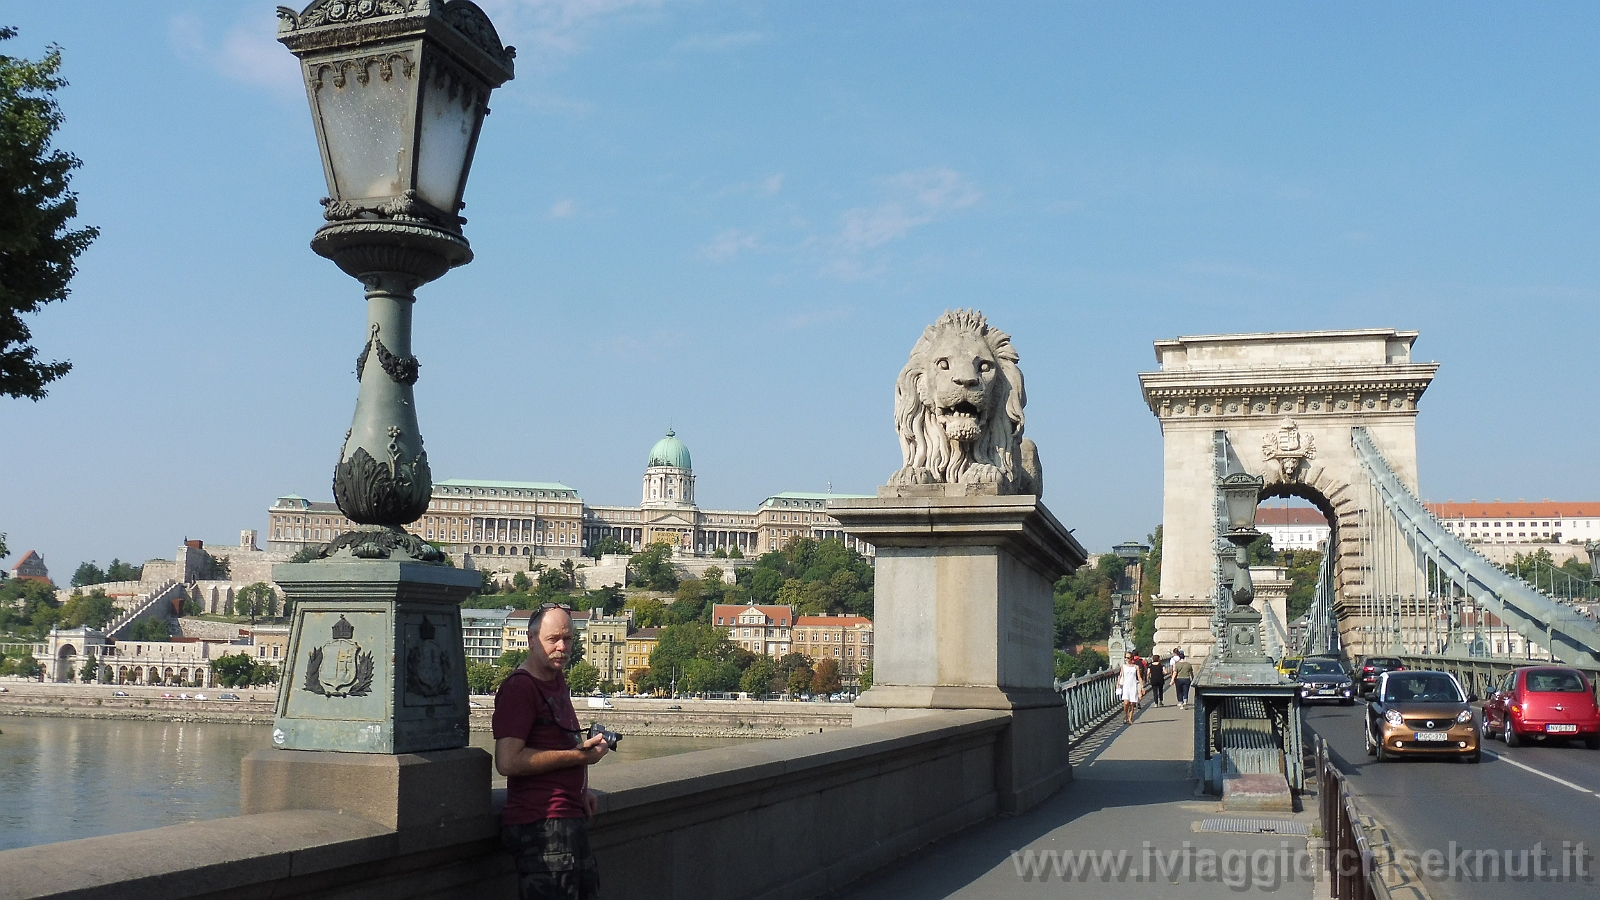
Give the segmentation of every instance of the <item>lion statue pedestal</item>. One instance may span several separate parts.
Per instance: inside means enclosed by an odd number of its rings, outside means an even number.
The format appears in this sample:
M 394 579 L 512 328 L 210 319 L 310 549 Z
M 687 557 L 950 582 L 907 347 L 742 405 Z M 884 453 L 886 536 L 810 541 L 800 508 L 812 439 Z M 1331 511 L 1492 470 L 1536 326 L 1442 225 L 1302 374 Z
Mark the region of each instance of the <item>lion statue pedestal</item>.
M 988 326 L 980 313 L 962 311 L 946 314 L 923 334 L 897 384 L 896 416 L 905 464 L 873 498 L 832 500 L 827 509 L 850 533 L 876 545 L 874 686 L 856 700 L 855 724 L 872 724 L 947 709 L 1009 709 L 1013 720 L 1005 742 L 1001 809 L 1014 814 L 1039 803 L 1070 780 L 1067 710 L 1053 688 L 1054 582 L 1086 562 L 1085 550 L 1041 502 L 1042 476 L 1033 442 L 1022 440 L 1024 393 L 1010 338 Z

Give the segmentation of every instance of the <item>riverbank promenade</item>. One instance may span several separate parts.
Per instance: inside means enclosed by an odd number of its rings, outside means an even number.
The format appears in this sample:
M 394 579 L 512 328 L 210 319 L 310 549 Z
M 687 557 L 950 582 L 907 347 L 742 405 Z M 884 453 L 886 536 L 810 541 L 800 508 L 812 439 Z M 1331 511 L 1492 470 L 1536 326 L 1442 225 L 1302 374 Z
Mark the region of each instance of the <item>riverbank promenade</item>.
M 1309 811 L 1292 814 L 1224 813 L 1217 799 L 1195 795 L 1190 772 L 1193 711 L 1146 705 L 1130 727 L 1119 716 L 1086 739 L 1073 753 L 1074 782 L 1022 816 L 995 818 L 936 842 L 834 895 L 839 900 L 901 900 L 1093 897 L 1099 900 L 1165 898 L 1218 898 L 1257 895 L 1279 898 L 1312 898 L 1314 891 L 1305 836 L 1196 830 L 1218 822 L 1265 819 L 1309 827 L 1315 823 L 1315 797 L 1306 797 Z

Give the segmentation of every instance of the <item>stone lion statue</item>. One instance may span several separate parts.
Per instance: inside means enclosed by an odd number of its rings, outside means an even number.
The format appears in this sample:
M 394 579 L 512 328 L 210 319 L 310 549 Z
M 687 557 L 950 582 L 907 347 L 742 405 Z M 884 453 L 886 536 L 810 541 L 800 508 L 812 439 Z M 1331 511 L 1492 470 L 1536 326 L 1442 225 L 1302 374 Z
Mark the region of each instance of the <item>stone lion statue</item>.
M 1042 474 L 1034 441 L 1022 439 L 1026 398 L 1017 354 L 1008 335 L 988 325 L 982 313 L 975 310 L 946 311 L 918 340 L 896 382 L 895 418 L 904 464 L 889 480 L 891 488 L 928 484 L 993 484 L 999 494 L 1042 494 Z

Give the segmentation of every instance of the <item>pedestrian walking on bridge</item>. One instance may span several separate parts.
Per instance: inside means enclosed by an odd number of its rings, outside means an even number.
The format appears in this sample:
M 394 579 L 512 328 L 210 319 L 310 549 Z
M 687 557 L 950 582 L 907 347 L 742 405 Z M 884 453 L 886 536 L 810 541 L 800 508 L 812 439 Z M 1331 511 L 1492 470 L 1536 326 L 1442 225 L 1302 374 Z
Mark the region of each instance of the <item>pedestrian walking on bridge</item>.
M 1122 700 L 1126 724 L 1133 724 L 1134 715 L 1139 706 L 1139 700 L 1142 693 L 1142 673 L 1136 656 L 1130 656 L 1125 660 L 1118 677 L 1117 694 Z
M 1166 673 L 1164 664 L 1158 655 L 1153 655 L 1147 670 L 1147 677 L 1153 698 L 1154 706 L 1164 706 L 1164 691 L 1166 680 Z

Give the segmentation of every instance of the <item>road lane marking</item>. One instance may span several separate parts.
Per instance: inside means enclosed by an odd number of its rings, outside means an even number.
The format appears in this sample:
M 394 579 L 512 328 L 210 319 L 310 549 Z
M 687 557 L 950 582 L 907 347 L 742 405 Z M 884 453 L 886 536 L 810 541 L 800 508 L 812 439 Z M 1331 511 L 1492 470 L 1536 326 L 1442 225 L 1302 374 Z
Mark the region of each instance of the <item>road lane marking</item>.
M 1481 752 L 1501 761 L 1579 792 L 1589 794 L 1600 797 L 1600 793 L 1585 787 L 1558 777 L 1512 759 L 1503 754 L 1487 750 L 1481 750 Z

